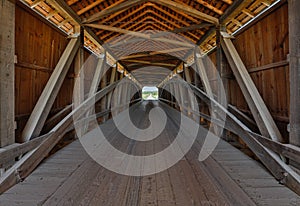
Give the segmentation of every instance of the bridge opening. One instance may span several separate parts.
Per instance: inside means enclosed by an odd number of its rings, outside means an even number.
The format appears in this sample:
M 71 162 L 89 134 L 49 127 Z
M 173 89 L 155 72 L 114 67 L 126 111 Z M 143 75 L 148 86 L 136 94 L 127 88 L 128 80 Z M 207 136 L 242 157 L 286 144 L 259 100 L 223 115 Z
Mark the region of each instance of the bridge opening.
M 158 88 L 156 87 L 145 86 L 144 88 L 143 86 L 142 92 L 142 96 L 143 100 L 158 100 Z

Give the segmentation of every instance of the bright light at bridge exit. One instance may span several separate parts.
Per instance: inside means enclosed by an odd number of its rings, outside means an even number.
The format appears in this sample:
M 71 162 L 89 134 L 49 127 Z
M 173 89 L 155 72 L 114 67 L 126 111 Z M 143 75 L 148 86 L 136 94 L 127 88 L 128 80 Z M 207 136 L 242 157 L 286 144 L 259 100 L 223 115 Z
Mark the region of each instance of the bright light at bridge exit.
M 143 86 L 142 92 L 142 96 L 143 100 L 158 100 L 158 89 L 157 87 L 153 87 L 145 86 L 144 88 Z

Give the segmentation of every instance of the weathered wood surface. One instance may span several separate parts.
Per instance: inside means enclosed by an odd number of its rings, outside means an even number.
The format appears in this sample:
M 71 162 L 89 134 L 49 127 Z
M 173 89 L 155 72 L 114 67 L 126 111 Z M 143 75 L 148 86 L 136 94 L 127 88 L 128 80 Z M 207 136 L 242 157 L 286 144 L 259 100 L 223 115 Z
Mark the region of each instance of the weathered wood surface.
M 221 140 L 212 155 L 203 162 L 198 162 L 198 154 L 200 150 L 203 136 L 207 133 L 206 129 L 200 128 L 197 140 L 188 154 L 179 162 L 167 170 L 154 175 L 142 177 L 133 177 L 116 174 L 107 170 L 100 166 L 88 157 L 78 140 L 47 159 L 23 182 L 12 188 L 0 196 L 0 205 L 78 205 L 210 205 L 295 205 L 300 204 L 300 198 L 294 193 L 277 182 L 261 165 L 227 143 Z M 126 138 L 116 129 L 111 120 L 100 126 L 103 131 L 108 131 L 107 137 L 114 146 L 127 153 L 143 155 L 152 154 L 162 150 L 172 142 L 178 130 L 179 118 L 178 112 L 163 104 L 159 104 L 166 112 L 168 116 L 172 115 L 172 120 L 168 121 L 166 128 L 159 137 L 146 143 L 135 142 Z M 135 110 L 131 117 L 134 124 L 141 128 L 148 127 L 147 113 L 150 109 L 146 109 L 147 103 L 144 102 L 137 106 L 131 108 Z
M 196 87 L 192 85 L 190 85 L 194 90 L 196 95 L 200 98 L 207 104 L 211 104 L 211 103 L 215 104 L 215 108 L 219 112 L 226 112 L 226 121 L 224 127 L 225 128 L 233 132 L 238 135 L 257 156 L 260 160 L 269 170 L 277 180 L 286 185 L 293 190 L 298 194 L 300 194 L 300 176 L 293 170 L 283 161 L 279 157 L 275 152 L 270 150 L 265 147 L 254 137 L 249 128 L 248 128 L 233 115 L 230 113 L 217 102 L 214 100 L 209 98 L 207 94 Z
M 92 107 L 93 103 L 99 101 L 104 96 L 115 88 L 117 81 L 115 83 L 104 88 L 98 92 L 93 96 L 84 101 L 81 105 L 76 108 L 54 127 L 50 132 L 50 136 L 46 139 L 35 149 L 29 152 L 4 173 L 4 174 L 0 179 L 0 193 L 2 193 L 11 187 L 18 183 L 32 173 L 32 172 L 43 160 L 50 152 L 54 147 L 63 137 L 69 130 L 69 128 L 73 126 L 73 119 L 78 120 L 86 111 Z
M 290 143 L 295 145 L 300 146 L 300 115 L 299 111 L 300 99 L 300 82 L 299 84 L 300 76 L 300 60 L 299 62 L 300 54 L 300 31 L 299 27 L 300 23 L 299 11 L 300 5 L 299 1 L 293 0 L 289 0 L 289 40 L 290 62 L 290 119 Z
M 221 40 L 221 44 L 225 54 L 233 72 L 250 109 L 260 131 L 263 135 L 269 137 L 274 140 L 281 141 L 282 143 L 283 139 L 280 132 L 263 100 L 256 87 L 239 55 L 231 40 L 223 37 Z
M 15 124 L 14 120 L 15 112 L 15 70 L 14 62 L 15 56 L 15 48 L 14 44 L 15 40 L 15 4 L 7 0 L 1 1 L 0 10 L 0 23 L 1 27 L 0 34 L 0 83 L 0 147 L 3 147 L 7 145 L 15 143 Z
M 42 129 L 48 115 L 52 107 L 56 97 L 61 87 L 69 69 L 75 55 L 79 47 L 79 38 L 75 39 L 71 39 L 67 46 L 54 70 L 49 79 L 45 87 L 34 108 L 30 116 L 29 120 L 28 120 L 22 133 L 22 139 L 24 142 L 29 140 L 39 135 Z

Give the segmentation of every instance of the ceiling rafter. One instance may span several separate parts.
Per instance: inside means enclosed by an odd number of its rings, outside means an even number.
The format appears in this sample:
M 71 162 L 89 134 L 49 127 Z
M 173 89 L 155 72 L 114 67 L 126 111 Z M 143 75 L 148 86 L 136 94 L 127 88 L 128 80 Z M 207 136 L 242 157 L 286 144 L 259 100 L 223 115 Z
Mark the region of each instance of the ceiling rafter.
M 127 28 L 129 30 L 130 30 L 135 27 L 136 27 L 135 30 L 140 30 L 145 27 L 145 26 L 150 25 L 150 23 L 146 23 L 148 24 L 143 24 L 137 27 L 136 28 L 137 24 L 135 24 Z M 131 39 L 134 37 L 130 36 L 126 36 L 128 35 L 124 36 L 123 36 L 117 39 L 117 41 L 112 41 L 111 43 L 115 44 L 115 42 L 119 42 L 124 40 L 127 39 Z M 109 41 L 114 38 L 115 38 L 121 34 L 115 33 L 114 34 L 114 35 L 108 38 L 107 41 L 111 42 Z M 155 26 L 153 25 L 151 24 L 152 26 Z
M 164 36 L 170 33 L 170 32 L 173 33 L 179 33 L 186 32 L 191 30 L 195 30 L 208 27 L 212 27 L 214 25 L 207 23 L 202 23 L 200 24 L 195 24 L 185 27 L 178 28 L 171 30 L 163 32 L 161 32 L 158 34 L 153 35 L 156 37 L 163 36 Z M 202 35 L 203 33 L 204 35 L 204 32 L 200 31 Z
M 162 13 L 166 13 L 166 11 L 162 9 L 151 3 L 145 3 L 145 4 L 140 7 L 139 7 L 137 11 L 141 9 L 139 8 L 143 8 L 147 6 L 150 6 L 150 9 L 158 15 L 160 15 L 158 16 L 166 21 L 171 21 L 173 25 L 175 22 L 170 20 L 165 17 L 164 17 L 158 13 L 155 9 L 157 9 L 161 11 Z M 175 19 L 182 23 L 182 24 L 189 25 L 189 24 L 173 15 L 167 13 L 167 15 L 173 19 Z M 114 26 L 115 25 L 127 18 L 130 16 L 126 15 L 119 19 L 117 20 L 119 21 L 114 21 L 112 25 Z M 193 36 L 193 38 L 198 38 L 193 33 L 189 33 L 189 35 Z M 201 35 L 203 35 L 204 32 L 200 31 L 196 31 Z M 105 31 L 101 31 L 97 32 L 97 36 L 98 35 L 104 32 Z M 130 13 L 130 15 L 134 15 L 136 12 L 135 10 L 134 13 Z M 185 19 L 188 15 L 184 15 Z M 188 17 L 191 20 L 195 20 L 193 19 L 192 19 Z M 119 14 L 122 13 L 121 11 Z
M 186 26 L 190 26 L 190 24 L 174 15 L 167 11 L 159 7 L 154 4 L 151 7 L 151 9 L 155 9 L 157 10 L 152 10 L 157 13 L 158 13 L 157 11 L 163 12 L 162 13 L 161 15 L 165 15 L 171 17 L 169 18 L 174 19 Z M 191 17 L 189 16 L 184 13 L 183 13 L 183 17 L 188 19 L 192 21 L 192 19 L 194 23 L 198 24 L 198 21 L 193 18 L 189 18 Z M 195 31 L 198 33 L 202 35 L 203 34 L 202 31 L 198 30 L 200 31 Z M 181 15 L 182 15 L 181 13 L 177 13 Z
M 111 6 L 99 12 L 92 15 L 82 22 L 85 23 L 90 23 L 96 21 L 113 13 L 122 10 L 129 8 L 136 5 L 141 4 L 147 1 L 145 0 L 127 0 L 127 1 L 120 3 L 111 7 Z
M 216 13 L 219 15 L 222 15 L 223 13 L 223 11 L 215 7 L 207 2 L 203 0 L 196 0 L 196 2 L 207 8 Z M 176 0 L 177 2 L 179 1 L 177 0 Z
M 71 0 L 67 1 L 67 4 L 70 6 L 78 2 L 80 0 Z
M 155 30 L 162 30 L 162 31 L 166 28 L 161 27 L 164 25 L 158 25 L 151 22 L 150 24 L 152 24 L 155 28 Z M 194 40 L 196 39 L 192 39 L 192 38 L 185 35 L 183 35 L 184 37 L 188 39 L 192 42 L 196 41 Z M 142 21 L 149 19 L 154 20 L 153 17 L 144 17 L 146 18 Z M 110 38 L 109 39 L 109 40 L 116 36 L 117 36 L 119 35 L 115 33 L 115 35 L 114 35 Z M 135 28 L 135 31 L 139 31 L 141 29 Z M 156 22 L 160 24 L 162 23 L 160 22 Z M 138 22 L 137 24 L 139 24 Z M 131 29 L 130 27 L 129 29 Z M 155 35 L 154 33 L 153 35 Z
M 30 8 L 33 8 L 37 6 L 45 0 L 34 0 L 30 6 Z
M 141 22 L 138 22 L 127 28 L 127 30 L 132 30 L 130 29 L 134 28 L 134 31 L 138 31 L 139 29 L 133 27 L 135 27 L 139 24 L 140 24 L 145 21 L 149 20 L 156 21 L 156 19 L 154 19 L 154 18 L 150 16 L 146 16 L 140 15 L 137 19 L 141 18 L 141 17 L 143 18 L 139 21 Z M 150 23 L 156 26 L 156 29 L 161 30 L 165 29 L 163 28 L 162 27 L 161 22 L 156 22 L 159 23 L 160 23 L 160 25 L 156 25 L 152 23 Z M 114 35 L 115 36 L 118 34 Z M 122 28 L 121 26 L 120 28 Z
M 132 16 L 146 8 L 148 6 L 145 4 L 143 5 L 137 9 L 130 13 L 130 17 L 129 15 L 125 15 L 119 19 L 117 20 L 119 21 L 115 21 L 112 23 L 108 25 L 113 26 L 114 26 L 120 23 L 121 22 L 125 21 L 127 19 L 132 17 Z M 103 32 L 104 31 L 100 31 L 96 33 L 97 35 L 101 35 Z
M 143 16 L 149 12 L 147 11 L 146 11 L 141 14 L 137 16 L 136 16 L 132 19 L 130 20 L 134 22 L 135 21 L 136 21 Z M 125 27 L 130 24 L 131 24 L 131 22 L 127 22 L 127 23 L 120 25 L 119 28 L 124 29 L 125 29 Z M 131 27 L 126 28 L 126 29 L 130 30 L 132 28 L 136 25 L 141 23 L 143 22 L 137 22 L 139 23 L 135 23 L 130 26 Z M 107 34 L 102 37 L 104 39 L 108 36 L 112 35 L 114 32 L 110 31 L 111 32 Z M 111 25 L 109 26 L 113 26 L 115 25 Z M 105 31 L 104 29 L 103 31 Z
M 166 30 L 172 30 L 176 29 L 176 28 L 173 28 L 169 26 L 163 22 L 159 21 L 156 22 L 159 24 L 160 24 L 166 28 Z M 189 35 L 190 36 L 194 38 L 195 39 L 191 39 L 188 35 L 181 34 L 183 35 L 187 38 L 189 38 L 193 42 L 198 39 L 198 36 L 195 35 L 191 33 L 188 33 Z M 178 25 L 177 24 L 177 28 L 180 28 L 182 28 Z
M 151 11 L 152 13 L 159 17 L 159 18 L 164 20 L 165 21 L 171 23 L 169 24 L 173 24 L 176 25 L 177 29 L 181 28 L 183 27 L 176 22 L 170 20 L 163 16 L 152 10 Z M 202 35 L 205 33 L 200 31 L 198 32 Z M 176 29 L 175 27 L 174 31 Z
M 126 52 L 133 50 L 136 52 L 144 49 L 140 49 L 143 48 L 149 44 L 149 42 L 145 41 L 146 40 L 142 38 L 138 39 L 136 37 L 128 36 L 123 36 L 124 38 L 121 37 L 119 40 L 114 43 L 113 41 L 112 43 L 114 48 L 118 47 L 116 48 L 121 49 L 116 45 L 124 45 L 124 43 L 128 45 L 129 43 L 140 42 L 137 44 L 133 44 L 136 46 L 132 47 L 132 46 L 126 49 Z M 147 23 L 149 24 L 143 24 L 135 28 L 137 30 L 144 31 L 149 29 L 154 30 L 160 29 L 157 26 L 152 23 Z M 161 43 L 156 42 L 152 42 L 152 45 L 156 45 L 157 49 L 158 47 L 162 47 L 163 48 L 164 43 L 160 42 Z M 126 42 L 122 42 L 125 40 L 126 40 Z M 159 50 L 161 50 L 160 48 Z M 140 41 L 141 40 L 143 41 Z
M 151 7 L 154 8 L 159 11 L 166 15 L 170 16 L 172 18 L 177 19 L 175 20 L 180 21 L 186 23 L 188 25 L 189 23 L 181 19 L 177 16 L 170 13 L 172 12 L 169 11 L 173 11 L 175 13 L 179 14 L 180 16 L 185 18 L 192 22 L 196 23 L 200 23 L 198 22 L 200 21 L 195 18 L 191 16 L 190 16 L 187 14 L 178 10 L 175 10 L 170 8 L 166 6 L 159 7 L 159 6 L 153 3 L 150 3 Z M 163 7 L 167 8 L 168 10 L 163 9 Z
M 109 21 L 116 22 L 118 18 L 118 16 L 119 16 L 123 14 L 125 12 L 132 12 L 130 11 L 134 10 L 134 8 L 130 8 L 128 9 L 124 9 L 109 15 L 109 16 L 103 19 L 100 20 L 102 21 L 97 22 L 102 24 L 107 23 L 112 23 Z M 146 3 L 142 3 L 141 6 L 148 6 L 148 5 L 153 3 L 148 2 L 144 2 Z M 116 20 L 113 19 L 117 18 L 116 19 Z
M 77 15 L 81 15 L 97 6 L 98 5 L 105 1 L 106 0 L 98 0 L 88 5 L 75 13 L 79 14 Z
M 146 12 L 139 15 L 132 19 L 132 21 L 135 21 L 139 19 L 140 18 L 145 16 L 145 14 L 153 12 L 152 10 L 147 10 Z M 150 17 L 147 19 L 151 18 L 159 24 L 164 25 L 167 29 L 168 30 L 174 29 L 166 25 L 162 22 L 158 21 L 154 17 Z M 183 36 L 184 36 L 192 41 L 196 41 L 194 40 L 198 38 L 198 36 L 193 35 L 189 34 L 195 39 L 192 39 L 186 35 L 183 34 Z M 122 25 L 121 24 L 119 28 L 123 28 L 127 26 L 127 25 L 131 23 L 129 22 L 126 23 Z M 113 34 L 111 33 L 115 33 L 113 32 L 110 33 L 102 37 L 103 40 L 105 40 L 105 38 L 108 38 L 106 37 Z M 138 20 L 140 21 L 136 24 L 138 24 L 142 23 L 144 20 L 143 18 L 142 20 Z M 130 28 L 126 28 L 130 30 L 133 27 L 128 27 Z M 162 29 L 160 26 L 160 30 L 163 30 L 165 29 Z M 179 25 L 178 26 L 179 28 Z
M 181 47 L 180 48 L 170 49 L 157 51 L 151 52 L 146 53 L 148 54 L 137 54 L 133 55 L 125 56 L 119 59 L 121 60 L 128 59 L 139 58 L 151 56 L 157 55 L 166 54 L 182 51 L 188 50 L 191 48 L 187 48 Z
M 151 39 L 151 36 L 146 34 L 144 34 L 140 32 L 132 31 L 109 26 L 96 24 L 87 24 L 85 25 L 94 28 L 107 30 L 130 35 L 147 39 Z M 155 38 L 156 41 L 164 42 L 174 44 L 183 46 L 187 46 L 194 47 L 194 45 L 189 44 L 185 42 L 181 42 L 174 40 L 163 38 Z
M 172 1 L 166 0 L 148 0 L 151 1 L 153 3 L 159 4 L 177 10 L 182 11 L 190 15 L 203 20 L 217 25 L 219 24 L 219 20 L 215 17 L 209 15 L 199 11 L 185 4 L 180 3 Z
M 154 45 L 156 49 L 154 50 L 146 50 L 149 51 L 159 51 L 166 50 L 166 48 L 171 48 L 170 47 L 170 45 L 166 43 L 160 42 L 151 42 L 151 44 L 153 47 Z M 133 44 L 137 41 L 133 39 L 130 40 L 127 40 L 126 43 L 128 44 L 133 43 L 131 44 L 135 46 L 132 48 L 143 48 L 145 46 L 149 47 L 149 42 L 148 42 L 144 40 L 138 44 Z M 178 52 L 181 53 L 182 56 L 182 58 L 187 51 L 193 50 L 193 48 L 187 48 L 186 46 L 184 50 L 182 50 L 183 48 L 184 47 L 179 47 L 173 48 L 173 45 L 172 45 L 171 49 L 169 49 L 169 52 L 176 51 L 178 55 Z M 153 25 L 152 29 L 157 29 L 156 26 L 157 25 Z M 179 52 L 179 48 L 182 51 L 186 51 L 186 52 Z M 146 26 L 145 29 L 147 28 Z M 177 55 L 176 57 L 178 57 Z
M 137 63 L 147 65 L 162 66 L 171 67 L 175 67 L 176 65 L 177 64 L 162 63 L 158 62 L 154 62 L 141 60 L 136 60 L 128 59 L 126 60 L 122 60 L 124 63 L 124 61 L 127 62 Z
M 117 39 L 117 41 L 112 41 L 111 43 L 115 46 L 122 44 L 122 42 L 125 43 L 124 41 L 126 40 L 126 43 L 128 43 L 131 41 L 129 40 L 138 41 L 140 40 L 138 39 L 133 40 L 134 37 L 130 36 L 124 36 L 122 37 Z M 128 29 L 132 29 L 133 28 L 136 30 L 143 31 L 143 30 L 147 25 L 151 25 L 152 26 L 154 30 L 161 30 L 162 28 L 157 25 L 156 25 L 152 23 L 146 23 L 148 24 L 143 24 L 137 27 L 136 26 L 137 26 L 137 24 L 132 26 Z M 120 34 L 115 34 L 115 35 L 109 38 L 108 40 L 109 42 L 111 38 L 112 39 L 116 36 Z M 164 43 L 160 43 L 161 46 Z M 136 27 L 136 28 L 135 28 L 133 27 Z M 156 43 L 155 41 L 154 43 Z
M 224 2 L 230 5 L 234 2 L 231 0 L 221 0 Z

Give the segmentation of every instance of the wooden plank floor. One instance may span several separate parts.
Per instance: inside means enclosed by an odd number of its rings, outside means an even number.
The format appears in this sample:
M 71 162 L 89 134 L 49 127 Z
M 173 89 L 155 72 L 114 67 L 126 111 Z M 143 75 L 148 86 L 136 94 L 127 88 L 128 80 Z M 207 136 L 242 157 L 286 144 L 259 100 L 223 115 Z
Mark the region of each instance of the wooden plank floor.
M 182 206 L 197 205 L 274 205 L 282 206 L 289 205 L 300 205 L 300 198 L 287 188 L 281 185 L 258 163 L 227 143 L 221 140 L 211 156 L 204 161 L 198 161 L 198 157 L 201 146 L 201 138 L 208 133 L 206 129 L 201 127 L 198 134 L 198 138 L 190 151 L 177 164 L 165 171 L 152 175 L 141 177 L 134 177 L 117 174 L 102 167 L 89 157 L 78 140 L 73 142 L 44 161 L 26 180 L 12 188 L 0 196 L 0 206 L 27 205 L 81 205 L 120 206 L 155 205 L 159 206 L 178 205 Z M 180 117 L 178 112 L 162 104 L 157 104 L 163 108 L 172 119 L 168 119 L 166 128 L 157 138 L 152 141 L 141 143 L 125 138 L 115 127 L 111 120 L 100 126 L 103 131 L 107 131 L 107 137 L 111 143 L 119 149 L 131 154 L 146 155 L 153 154 L 166 148 L 174 139 L 177 132 Z M 146 115 L 149 111 L 149 106 L 146 102 L 131 108 L 132 122 L 141 128 L 146 128 L 149 120 Z

